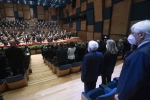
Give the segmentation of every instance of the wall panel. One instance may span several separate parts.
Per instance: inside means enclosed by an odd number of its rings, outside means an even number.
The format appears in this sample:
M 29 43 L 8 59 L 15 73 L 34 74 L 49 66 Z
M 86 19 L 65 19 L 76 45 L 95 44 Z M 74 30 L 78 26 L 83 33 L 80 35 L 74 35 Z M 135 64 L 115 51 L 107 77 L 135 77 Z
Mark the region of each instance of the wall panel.
M 5 13 L 6 17 L 13 17 L 14 16 L 14 12 L 13 8 L 5 8 Z
M 93 32 L 87 32 L 87 40 L 93 40 Z
M 14 4 L 13 3 L 14 11 L 17 11 L 17 6 L 18 5 Z
M 101 33 L 99 33 L 95 32 L 94 35 L 94 40 L 101 40 Z
M 44 7 L 42 6 L 37 6 L 37 11 L 39 16 L 39 14 L 43 15 L 44 13 Z
M 77 33 L 79 38 L 83 40 L 87 40 L 87 32 L 85 31 L 78 31 L 78 33 Z
M 30 9 L 29 5 L 25 4 L 23 4 L 23 10 L 29 11 Z
M 94 31 L 94 26 L 92 25 L 88 25 L 87 27 L 87 31 L 92 32 Z
M 18 3 L 17 6 L 18 11 L 22 11 L 22 4 L 20 3 Z
M 55 8 L 51 8 L 51 15 L 56 15 L 56 9 Z
M 30 11 L 23 11 L 24 15 L 23 13 L 24 17 L 24 19 L 31 19 L 31 15 Z
M 94 2 L 94 0 L 88 0 L 88 3 Z
M 32 20 L 34 18 L 33 13 L 33 8 L 30 8 L 30 12 L 31 18 Z
M 73 29 L 77 30 L 76 29 L 76 22 L 73 22 Z
M 38 15 L 38 19 L 40 20 L 44 20 L 44 15 Z
M 105 8 L 111 7 L 112 3 L 112 0 L 104 0 L 105 2 Z
M 49 20 L 47 19 L 49 19 L 49 15 L 48 11 L 45 11 L 45 19 Z
M 7 8 L 13 8 L 13 4 L 11 3 L 4 3 L 4 7 Z
M 23 11 L 18 11 L 18 16 L 23 18 Z
M 0 8 L 1 10 L 4 6 L 3 7 L 3 2 L 0 2 Z
M 81 12 L 86 10 L 87 2 L 85 1 L 86 2 L 81 3 Z
M 126 36 L 124 35 L 110 35 L 110 39 L 112 39 L 116 41 L 117 40 L 122 39 Z
M 76 8 L 79 8 L 80 6 L 80 0 L 76 0 Z
M 102 21 L 103 19 L 102 15 L 103 17 L 102 12 L 102 0 L 95 0 L 94 3 L 94 8 L 95 18 L 95 22 Z
M 109 29 L 110 25 L 110 19 L 106 19 L 108 20 L 104 20 L 103 23 L 103 35 L 108 35 L 109 33 L 109 31 L 110 27 Z
M 86 21 L 81 21 L 81 30 L 86 30 Z
M 116 34 L 120 35 L 118 34 L 125 35 L 127 34 L 127 30 L 129 21 L 129 16 L 130 12 L 129 14 L 130 10 L 131 0 L 124 0 L 124 1 L 114 4 L 113 9 L 111 23 L 111 27 L 110 34 Z
M 5 10 L 4 9 L 0 9 L 1 11 L 1 17 L 3 18 L 7 17 L 5 15 Z

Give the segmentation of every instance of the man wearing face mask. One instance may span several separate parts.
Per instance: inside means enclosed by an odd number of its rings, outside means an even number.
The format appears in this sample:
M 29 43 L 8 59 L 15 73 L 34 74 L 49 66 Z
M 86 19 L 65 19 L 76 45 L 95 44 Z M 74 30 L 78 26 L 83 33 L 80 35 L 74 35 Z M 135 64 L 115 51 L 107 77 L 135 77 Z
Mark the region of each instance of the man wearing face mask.
M 149 100 L 150 98 L 150 20 L 145 20 L 134 24 L 131 28 L 132 33 L 129 35 L 128 40 L 130 44 L 134 45 L 138 45 L 138 48 L 131 54 L 125 59 L 122 70 L 120 75 L 118 84 L 117 89 L 118 95 L 115 96 L 116 100 Z
M 92 40 L 92 42 L 91 40 L 88 44 L 88 51 L 89 53 L 84 56 L 83 61 L 82 71 L 81 78 L 82 82 L 84 82 L 84 89 L 85 93 L 89 92 L 90 90 L 95 89 L 98 76 L 101 74 L 102 63 L 103 61 L 103 57 L 102 53 L 96 51 L 98 48 L 98 44 L 97 42 Z

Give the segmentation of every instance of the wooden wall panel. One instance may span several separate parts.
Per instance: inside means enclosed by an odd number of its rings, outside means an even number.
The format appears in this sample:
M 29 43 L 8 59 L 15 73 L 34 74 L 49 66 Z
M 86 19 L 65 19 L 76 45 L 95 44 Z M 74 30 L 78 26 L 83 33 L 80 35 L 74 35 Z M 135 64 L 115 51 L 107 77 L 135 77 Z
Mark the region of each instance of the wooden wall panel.
M 73 29 L 76 29 L 76 22 L 73 22 Z
M 94 31 L 94 26 L 92 25 L 88 25 L 87 27 L 87 31 L 92 32 Z
M 68 9 L 68 3 L 65 8 L 67 11 Z
M 38 15 L 38 19 L 43 20 L 44 20 L 44 15 Z
M 126 36 L 124 35 L 110 35 L 110 39 L 112 39 L 116 41 L 117 40 L 122 39 Z
M 17 6 L 18 5 L 14 4 L 13 3 L 14 11 L 17 11 Z
M 77 14 L 76 13 L 76 9 L 73 9 L 72 14 L 73 15 Z
M 56 12 L 58 17 L 60 15 L 60 11 L 58 10 Z
M 4 3 L 4 7 L 7 8 L 13 8 L 13 4 L 11 3 Z
M 18 3 L 17 6 L 18 11 L 22 11 L 22 4 L 20 3 Z
M 30 14 L 32 20 L 34 18 L 33 13 L 33 8 L 30 8 Z
M 3 3 L 4 2 L 0 2 L 0 9 L 4 8 Z
M 37 6 L 37 9 L 38 15 L 41 14 L 43 15 L 44 13 L 44 7 L 42 6 Z
M 111 23 L 111 27 L 110 34 L 117 34 L 120 35 L 118 34 L 125 35 L 127 34 L 127 30 L 129 21 L 129 13 L 130 15 L 129 11 L 130 11 L 131 0 L 125 0 L 116 4 L 114 4 L 113 9 Z
M 81 30 L 86 30 L 86 21 L 81 21 Z
M 88 0 L 88 3 L 94 2 L 94 0 Z
M 95 22 L 102 21 L 103 19 L 102 15 L 103 17 L 102 12 L 102 0 L 95 0 L 94 3 L 94 12 L 95 18 Z
M 3 9 L 1 9 L 1 17 L 3 18 L 7 17 L 5 15 L 5 10 Z
M 49 20 L 49 15 L 48 11 L 45 11 L 45 19 L 48 20 Z
M 18 11 L 18 17 L 22 17 L 23 19 L 23 11 Z
M 110 23 L 110 19 L 106 19 L 108 20 L 104 20 L 103 23 L 104 23 L 103 26 L 103 35 L 109 35 L 109 31 Z
M 7 17 L 5 18 L 9 21 L 13 21 L 11 20 L 15 21 L 15 17 Z
M 68 6 L 68 11 L 71 12 L 72 10 L 72 5 L 70 3 Z
M 137 3 L 142 2 L 147 0 L 134 0 L 134 3 Z
M 111 7 L 112 3 L 112 0 L 105 0 L 105 8 Z
M 49 6 L 48 10 L 50 14 L 51 11 L 51 8 Z
M 13 8 L 5 8 L 5 13 L 6 17 L 10 17 L 14 16 L 14 12 Z
M 69 24 L 63 24 L 63 29 L 66 29 L 64 30 L 69 31 Z
M 49 13 L 49 20 L 51 20 L 51 13 Z
M 27 11 L 31 10 L 30 9 L 29 5 L 25 4 L 23 4 L 23 10 Z
M 94 40 L 101 40 L 101 33 L 99 33 L 95 32 L 94 35 Z
M 86 41 L 87 39 L 87 32 L 85 31 L 78 31 L 78 33 L 77 33 L 79 38 Z
M 0 19 L 1 17 L 1 12 L 0 14 Z
M 74 14 L 71 12 L 69 12 L 69 16 L 72 16 Z
M 86 10 L 87 2 L 85 1 L 86 2 L 81 3 L 81 12 Z
M 76 0 L 76 8 L 79 8 L 80 6 L 80 0 Z
M 23 11 L 24 15 L 23 13 L 24 17 L 24 19 L 31 19 L 31 15 L 30 11 Z
M 56 8 L 51 8 L 51 15 L 56 15 Z
M 66 14 L 66 7 L 64 7 L 63 10 L 63 14 Z
M 93 40 L 93 32 L 87 32 L 87 40 Z

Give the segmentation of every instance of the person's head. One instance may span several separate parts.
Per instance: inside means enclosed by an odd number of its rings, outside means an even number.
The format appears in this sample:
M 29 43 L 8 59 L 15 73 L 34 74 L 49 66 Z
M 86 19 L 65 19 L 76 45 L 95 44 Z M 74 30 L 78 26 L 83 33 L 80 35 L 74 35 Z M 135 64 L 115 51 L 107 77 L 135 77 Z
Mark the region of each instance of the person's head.
M 14 40 L 10 40 L 9 43 L 11 46 L 16 46 L 16 41 Z
M 131 33 L 128 38 L 129 43 L 134 45 L 138 45 L 147 40 L 150 40 L 150 20 L 146 20 L 138 22 L 133 25 L 132 25 L 131 29 Z
M 112 54 L 117 54 L 118 50 L 116 46 L 116 44 L 114 40 L 110 39 L 108 39 L 106 43 L 106 47 L 107 51 L 108 51 Z
M 92 40 L 90 42 L 89 40 L 88 47 L 88 52 L 95 51 L 98 49 L 98 43 L 96 41 Z

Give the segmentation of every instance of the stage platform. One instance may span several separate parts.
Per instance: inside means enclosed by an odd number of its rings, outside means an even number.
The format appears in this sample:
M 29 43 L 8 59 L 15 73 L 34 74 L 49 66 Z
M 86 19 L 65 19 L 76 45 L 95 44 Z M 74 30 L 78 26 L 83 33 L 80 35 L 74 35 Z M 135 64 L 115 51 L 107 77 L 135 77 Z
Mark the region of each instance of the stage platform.
M 82 42 L 82 40 L 78 37 L 73 37 L 69 39 L 61 40 L 59 39 L 58 41 L 48 42 L 47 41 L 41 42 L 27 43 L 27 44 L 22 41 L 20 41 L 20 44 L 16 46 L 30 46 L 35 45 L 46 44 L 51 43 L 49 44 L 61 43 L 74 42 Z M 10 46 L 9 42 L 7 46 L 3 46 L 5 45 L 0 42 L 0 48 L 4 47 L 8 47 Z

